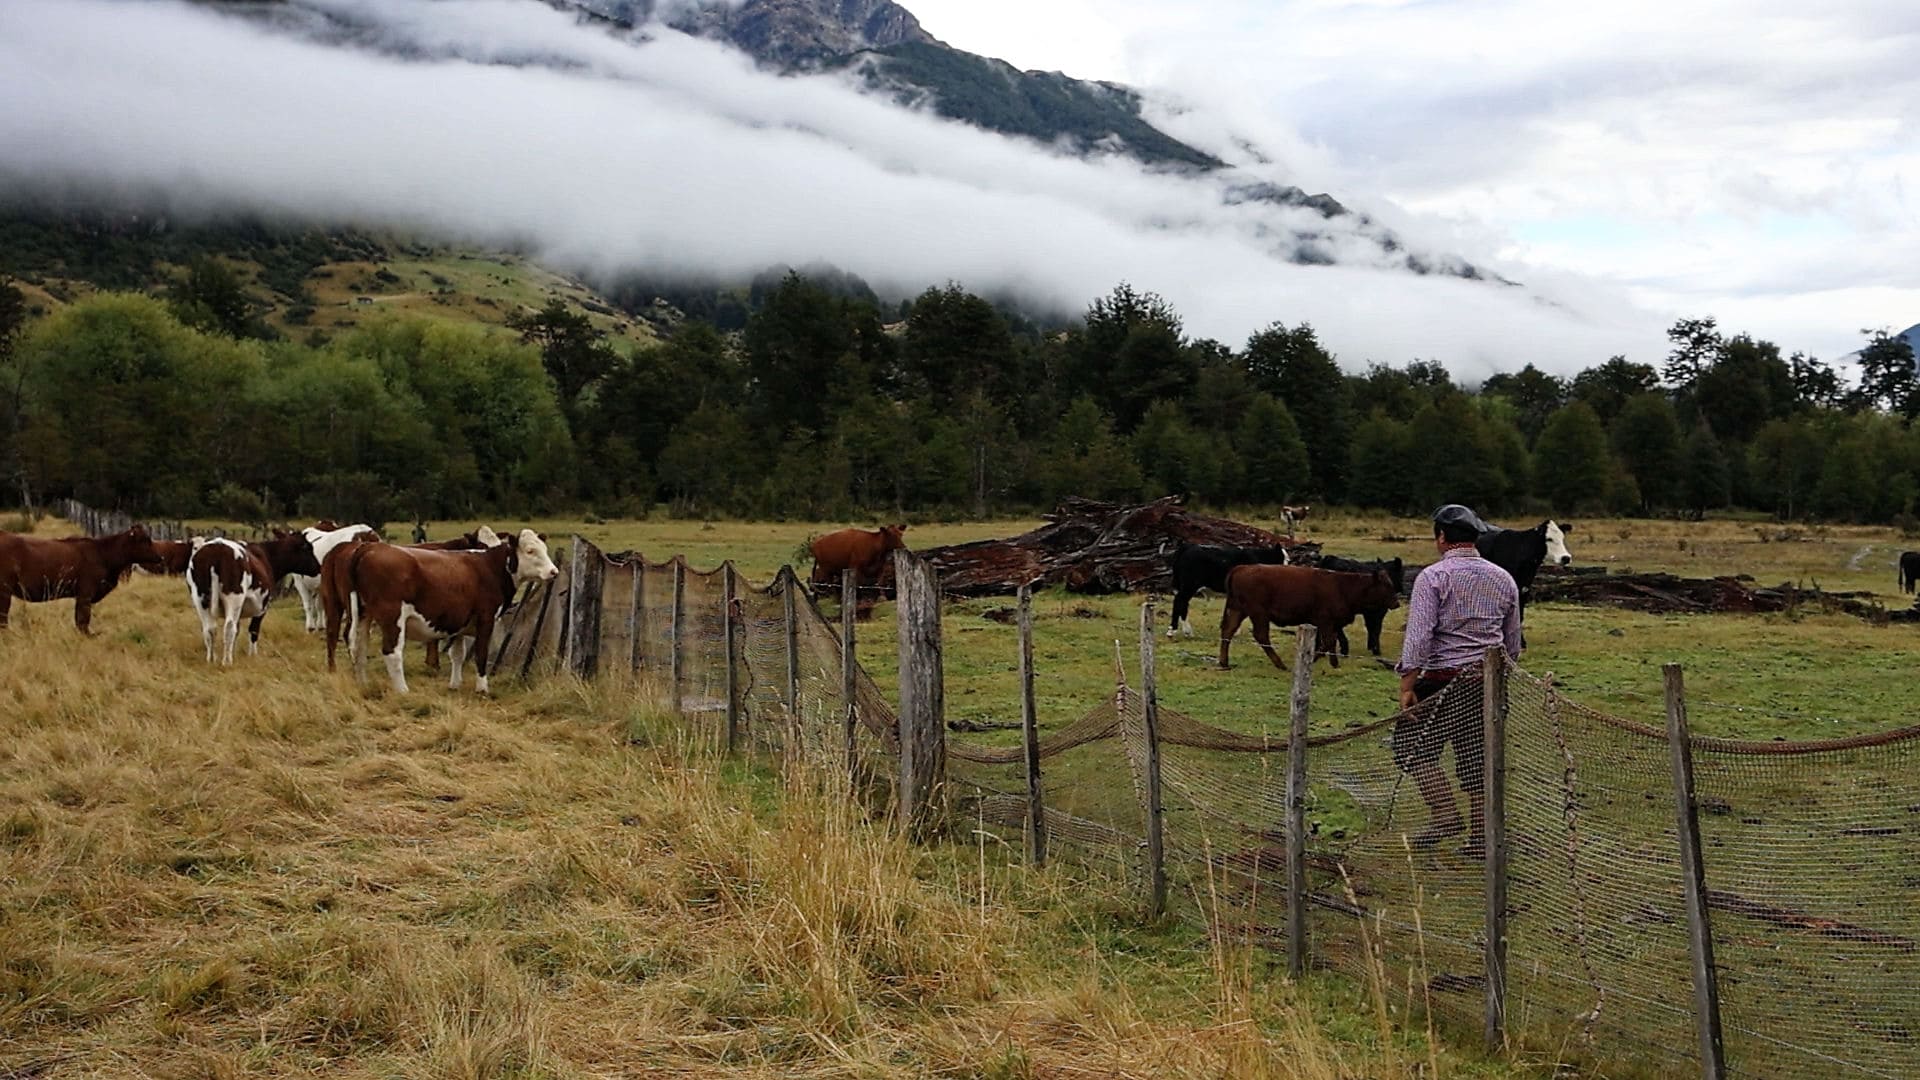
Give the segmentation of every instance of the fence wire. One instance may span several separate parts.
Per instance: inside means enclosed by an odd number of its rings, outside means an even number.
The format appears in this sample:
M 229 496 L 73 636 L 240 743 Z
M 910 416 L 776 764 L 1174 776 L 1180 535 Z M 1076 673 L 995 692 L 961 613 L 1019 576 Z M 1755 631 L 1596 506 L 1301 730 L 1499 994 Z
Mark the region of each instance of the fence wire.
M 1920 728 L 1820 742 L 1758 743 L 1695 737 L 1692 752 L 1729 1071 L 1755 1077 L 1920 1077 Z M 1699 1068 L 1670 748 L 1659 716 L 1618 718 L 1565 699 L 1549 681 L 1512 668 L 1507 676 L 1508 1026 L 1515 1038 L 1566 1059 L 1587 1057 L 1664 1076 Z M 1478 1026 L 1485 1003 L 1486 863 L 1459 832 L 1432 844 L 1417 843 L 1436 819 L 1409 769 L 1433 756 L 1464 826 L 1478 754 L 1460 755 L 1468 739 L 1422 740 L 1425 730 L 1479 732 L 1483 685 L 1462 678 L 1415 712 L 1307 742 L 1307 920 L 1313 964 L 1383 985 L 1407 1009 Z M 502 622 L 497 667 L 503 677 L 538 677 L 565 667 L 637 674 L 634 687 L 718 740 L 729 716 L 727 633 L 735 635 L 734 717 L 742 744 L 832 769 L 847 768 L 847 709 L 840 632 L 789 570 L 762 586 L 734 577 L 730 613 L 727 567 L 702 572 L 629 554 L 609 559 L 582 541 L 578 557 L 599 561 L 597 596 L 574 596 L 571 569 L 521 599 Z M 1160 703 L 1157 747 L 1148 744 L 1143 700 L 1119 672 L 1114 692 L 1076 717 L 1041 716 L 1039 747 L 1049 854 L 1136 884 L 1144 876 L 1146 756 L 1159 751 L 1166 860 L 1173 911 L 1277 947 L 1286 942 L 1287 746 L 1279 707 L 1262 733 L 1214 726 Z M 949 738 L 947 784 L 956 824 L 979 824 L 1018 844 L 1029 822 L 1025 751 L 1014 735 L 995 743 Z M 884 793 L 897 762 L 897 714 L 891 698 L 855 665 L 854 774 Z M 92 532 L 120 531 L 132 521 L 72 505 L 67 515 Z

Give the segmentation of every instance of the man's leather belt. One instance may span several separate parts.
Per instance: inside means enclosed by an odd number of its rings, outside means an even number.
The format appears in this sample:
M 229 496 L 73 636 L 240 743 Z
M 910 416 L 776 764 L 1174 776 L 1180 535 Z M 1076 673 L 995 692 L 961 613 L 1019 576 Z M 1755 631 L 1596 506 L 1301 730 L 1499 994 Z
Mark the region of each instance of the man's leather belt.
M 1457 668 L 1447 669 L 1423 669 L 1415 676 L 1420 680 L 1436 682 L 1448 682 L 1464 675 L 1472 673 L 1471 669 Z

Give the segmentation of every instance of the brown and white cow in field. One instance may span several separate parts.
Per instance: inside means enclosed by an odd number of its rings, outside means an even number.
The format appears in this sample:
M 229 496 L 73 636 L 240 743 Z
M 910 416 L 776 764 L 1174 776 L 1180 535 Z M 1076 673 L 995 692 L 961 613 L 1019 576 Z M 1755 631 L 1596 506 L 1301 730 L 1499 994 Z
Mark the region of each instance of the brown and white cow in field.
M 330 519 L 325 519 L 302 531 L 310 543 L 317 563 L 323 564 L 329 552 L 338 546 L 349 541 L 377 541 L 381 538 L 371 527 L 364 524 L 340 526 Z M 301 600 L 306 631 L 312 633 L 324 628 L 320 574 L 318 569 L 311 574 L 294 575 L 293 584 Z
M 1399 607 L 1399 593 L 1386 568 L 1370 573 L 1347 573 L 1284 565 L 1240 565 L 1229 570 L 1226 581 L 1226 604 L 1222 619 L 1218 667 L 1228 669 L 1230 643 L 1243 620 L 1251 620 L 1253 637 L 1275 666 L 1285 670 L 1285 665 L 1270 644 L 1269 627 L 1308 624 L 1317 627 L 1316 654 L 1328 656 L 1332 666 L 1339 667 L 1338 633 L 1363 611 Z
M 0 627 L 7 626 L 12 599 L 40 602 L 71 598 L 75 600 L 74 621 L 81 633 L 90 634 L 91 608 L 105 598 L 127 576 L 134 564 L 155 562 L 157 557 L 145 526 L 137 524 L 126 531 L 104 537 L 34 538 L 0 531 Z
M 841 572 L 850 569 L 855 571 L 857 585 L 863 586 L 879 584 L 887 567 L 889 552 L 906 547 L 903 537 L 907 525 L 894 523 L 872 531 L 850 528 L 826 534 L 813 540 L 809 547 L 814 562 L 809 581 L 814 586 L 837 585 Z
M 260 630 L 272 593 L 280 580 L 292 574 L 313 574 L 319 570 L 310 539 L 302 532 L 277 531 L 272 541 L 245 543 L 229 539 L 194 541 L 186 572 L 189 597 L 201 623 L 208 662 L 215 661 L 216 630 L 223 630 L 221 663 L 232 665 L 240 619 L 250 619 L 248 655 L 257 655 Z
M 494 623 L 524 583 L 550 580 L 559 574 L 543 540 L 528 528 L 510 542 L 480 551 L 443 551 L 350 541 L 331 550 L 322 566 L 322 590 L 330 671 L 335 669 L 336 649 L 344 619 L 351 618 L 348 634 L 357 680 L 365 680 L 367 638 L 376 627 L 380 631 L 382 655 L 395 692 L 407 692 L 403 669 L 404 644 L 409 637 L 436 640 L 454 639 L 450 688 L 459 688 L 466 655 L 476 658 L 478 692 L 488 693 L 488 662 Z

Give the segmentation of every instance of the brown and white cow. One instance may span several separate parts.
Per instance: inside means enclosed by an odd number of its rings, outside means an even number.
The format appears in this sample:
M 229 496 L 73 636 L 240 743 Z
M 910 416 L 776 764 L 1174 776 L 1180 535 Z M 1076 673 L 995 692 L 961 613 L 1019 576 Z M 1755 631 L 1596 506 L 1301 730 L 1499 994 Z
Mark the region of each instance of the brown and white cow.
M 326 621 L 329 671 L 335 669 L 336 651 L 343 619 L 351 618 L 348 634 L 357 679 L 365 681 L 367 638 L 376 627 L 381 633 L 381 652 L 395 692 L 407 692 L 403 669 L 404 644 L 408 638 L 453 639 L 450 688 L 459 688 L 467 654 L 475 656 L 478 692 L 488 693 L 488 661 L 494 622 L 523 584 L 553 579 L 558 573 L 545 544 L 531 529 L 522 530 L 513 541 L 480 551 L 438 551 L 353 541 L 336 547 L 323 562 L 321 591 Z
M 1228 669 L 1230 643 L 1243 620 L 1251 620 L 1253 637 L 1276 667 L 1286 667 L 1270 644 L 1269 625 L 1314 625 L 1317 631 L 1316 654 L 1327 655 L 1334 668 L 1339 666 L 1338 633 L 1360 613 L 1372 609 L 1391 610 L 1399 605 L 1399 593 L 1386 569 L 1370 573 L 1347 573 L 1284 565 L 1244 565 L 1231 568 L 1226 578 L 1226 605 L 1222 619 L 1218 667 Z
M 215 630 L 223 630 L 221 663 L 231 665 L 240 619 L 250 619 L 248 655 L 257 655 L 261 625 L 275 586 L 282 578 L 296 574 L 315 574 L 319 569 L 310 540 L 303 532 L 276 531 L 271 541 L 246 543 L 224 538 L 194 542 L 186 573 L 189 597 L 201 624 L 208 662 L 215 661 Z
M 340 526 L 330 519 L 323 520 L 302 531 L 311 544 L 316 562 L 323 564 L 329 552 L 339 545 L 351 541 L 377 541 L 381 538 L 370 526 L 363 524 Z M 319 631 L 324 625 L 320 593 L 321 589 L 320 573 L 317 569 L 313 574 L 298 574 L 293 579 L 293 584 L 301 599 L 305 628 L 310 633 Z
M 894 523 L 873 531 L 850 528 L 826 534 L 813 540 L 809 547 L 814 562 L 809 581 L 816 586 L 836 585 L 843 570 L 853 569 L 856 574 L 856 583 L 862 586 L 880 583 L 891 551 L 906 548 L 902 535 L 908 526 Z
M 75 600 L 74 623 L 82 633 L 90 634 L 91 607 L 103 600 L 127 576 L 134 564 L 155 562 L 157 557 L 145 526 L 137 524 L 123 532 L 98 538 L 78 537 L 45 539 L 0 532 L 0 627 L 7 626 L 12 599 L 40 602 L 71 598 Z

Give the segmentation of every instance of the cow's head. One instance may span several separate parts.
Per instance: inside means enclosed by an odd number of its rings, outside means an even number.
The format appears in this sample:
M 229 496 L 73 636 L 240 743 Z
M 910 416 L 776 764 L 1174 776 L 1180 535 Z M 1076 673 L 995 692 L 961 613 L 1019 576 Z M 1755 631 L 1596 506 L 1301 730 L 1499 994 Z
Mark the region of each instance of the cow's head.
M 1546 545 L 1545 561 L 1549 564 L 1563 566 L 1570 565 L 1572 557 L 1566 543 L 1566 534 L 1572 531 L 1571 524 L 1563 525 L 1550 519 L 1539 526 Z
M 326 518 L 318 521 L 311 527 L 322 532 L 331 532 L 341 527 L 341 525 L 331 518 Z
M 283 530 L 276 530 L 275 542 L 281 551 L 277 569 L 284 573 L 313 577 L 320 576 L 321 568 L 310 538 L 303 532 L 290 533 Z
M 1364 589 L 1359 603 L 1355 605 L 1356 610 L 1389 610 L 1399 607 L 1401 590 L 1390 570 L 1384 566 L 1375 570 Z
M 1401 558 L 1397 557 L 1391 560 L 1376 561 L 1375 565 L 1377 569 L 1387 574 L 1397 594 L 1404 590 L 1404 564 Z
M 883 543 L 883 550 L 888 551 L 906 548 L 902 534 L 909 527 L 905 524 L 892 524 L 883 526 L 880 531 Z
M 545 541 L 531 529 L 521 529 L 509 562 L 510 570 L 517 584 L 549 581 L 557 577 L 559 570 L 552 560 Z
M 161 557 L 154 548 L 148 531 L 143 524 L 136 523 L 119 536 L 121 556 L 127 563 L 154 563 Z

